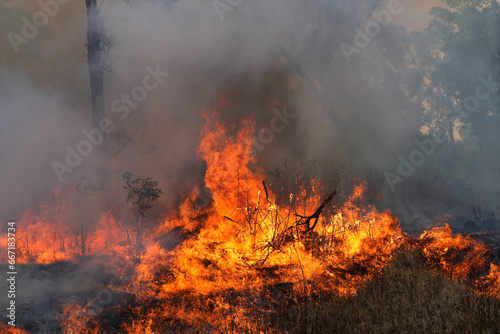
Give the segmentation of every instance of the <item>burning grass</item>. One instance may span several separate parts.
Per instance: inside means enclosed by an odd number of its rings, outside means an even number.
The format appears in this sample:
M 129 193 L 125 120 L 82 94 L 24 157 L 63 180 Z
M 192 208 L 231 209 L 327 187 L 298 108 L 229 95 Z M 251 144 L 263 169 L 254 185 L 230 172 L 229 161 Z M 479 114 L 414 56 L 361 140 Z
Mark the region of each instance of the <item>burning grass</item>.
M 358 182 L 351 197 L 340 199 L 335 191 L 325 192 L 322 183 L 314 179 L 308 187 L 298 185 L 298 192 L 281 201 L 266 185 L 264 175 L 255 164 L 251 149 L 252 120 L 243 121 L 241 129 L 225 125 L 218 112 L 205 113 L 207 123 L 202 133 L 198 154 L 207 164 L 205 183 L 212 193 L 213 201 L 207 208 L 197 209 L 191 205 L 196 195 L 196 190 L 186 200 L 177 213 L 168 217 L 131 252 L 129 247 L 134 236 L 109 212 L 101 215 L 99 222 L 85 233 L 85 249 L 80 238 L 70 239 L 70 230 L 61 223 L 68 211 L 61 198 L 55 201 L 57 209 L 28 214 L 18 226 L 23 226 L 27 238 L 20 242 L 20 260 L 29 263 L 49 263 L 60 260 L 76 260 L 76 256 L 107 262 L 114 272 L 114 282 L 102 279 L 98 288 L 107 290 L 114 301 L 95 308 L 95 300 L 74 300 L 63 305 L 60 327 L 63 333 L 119 333 L 292 332 L 369 331 L 378 332 L 405 331 L 442 332 L 458 328 L 468 330 L 478 324 L 489 324 L 496 312 L 497 299 L 481 297 L 471 289 L 488 296 L 497 296 L 499 287 L 499 267 L 491 262 L 487 247 L 470 237 L 454 236 L 447 226 L 428 231 L 418 240 L 403 234 L 398 221 L 388 212 L 381 212 L 364 202 L 365 182 Z M 461 315 L 468 307 L 477 314 L 466 318 Z

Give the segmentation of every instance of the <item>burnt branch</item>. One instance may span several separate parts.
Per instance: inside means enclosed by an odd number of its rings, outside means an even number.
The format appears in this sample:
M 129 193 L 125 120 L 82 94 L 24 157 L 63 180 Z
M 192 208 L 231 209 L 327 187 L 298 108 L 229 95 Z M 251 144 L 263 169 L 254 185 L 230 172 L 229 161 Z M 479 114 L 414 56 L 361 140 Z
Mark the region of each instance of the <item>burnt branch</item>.
M 315 213 L 309 216 L 303 216 L 296 214 L 295 213 L 296 216 L 302 218 L 300 219 L 305 219 L 305 221 L 301 223 L 296 224 L 299 225 L 306 225 L 307 227 L 305 233 L 314 230 L 318 222 L 320 216 L 326 207 L 332 200 L 337 193 L 335 189 L 322 203 L 319 208 L 315 211 Z M 310 225 L 312 219 L 313 220 L 314 218 L 314 223 L 311 227 Z

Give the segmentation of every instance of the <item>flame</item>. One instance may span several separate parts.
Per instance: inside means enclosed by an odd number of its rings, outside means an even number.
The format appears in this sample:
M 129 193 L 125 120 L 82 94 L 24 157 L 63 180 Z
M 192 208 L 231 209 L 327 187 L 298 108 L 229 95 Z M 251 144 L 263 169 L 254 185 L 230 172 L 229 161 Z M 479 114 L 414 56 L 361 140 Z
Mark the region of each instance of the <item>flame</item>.
M 500 265 L 491 262 L 490 250 L 488 246 L 481 242 L 476 240 L 469 235 L 453 235 L 450 225 L 446 224 L 441 227 L 436 227 L 423 233 L 420 237 L 423 251 L 429 263 L 444 271 L 448 277 L 462 281 L 471 283 L 479 294 L 495 297 L 500 297 Z
M 169 254 L 157 246 L 151 246 L 138 269 L 139 281 L 150 282 L 157 272 L 161 274 L 157 287 L 149 286 L 148 297 L 153 296 L 162 300 L 173 300 L 178 295 L 189 301 L 189 305 L 166 306 L 156 312 L 156 316 L 179 319 L 194 325 L 226 321 L 231 314 L 231 321 L 242 325 L 242 319 L 248 320 L 259 298 L 270 302 L 283 302 L 280 290 L 274 295 L 269 290 L 285 282 L 289 293 L 298 296 L 324 292 L 350 295 L 387 264 L 404 238 L 398 223 L 388 212 L 378 212 L 374 207 L 355 204 L 362 198 L 366 188 L 365 181 L 356 186 L 354 194 L 330 217 L 318 216 L 313 229 L 304 222 L 321 206 L 323 187 L 320 181 L 313 181 L 312 194 L 302 189 L 299 195 L 290 195 L 290 203 L 277 203 L 273 192 L 263 187 L 264 174 L 254 164 L 251 147 L 253 124 L 251 119 L 244 120 L 239 131 L 223 125 L 219 113 L 205 113 L 206 122 L 197 154 L 208 163 L 205 181 L 213 196 L 213 206 L 207 209 L 205 218 L 196 225 L 186 219 L 193 216 L 188 205 L 181 206 L 180 220 L 167 219 L 165 226 L 181 226 L 194 235 L 176 248 Z M 167 275 L 160 273 L 169 267 Z M 295 198 L 307 199 L 299 203 Z
M 14 326 L 8 325 L 1 322 L 0 323 L 0 334 L 29 334 L 29 332 Z
M 491 297 L 500 298 L 500 265 L 494 263 L 490 263 L 489 273 L 481 280 L 481 279 L 476 282 L 478 288 L 478 292 L 486 295 Z
M 131 233 L 115 216 L 112 209 L 100 215 L 98 221 L 90 227 L 86 239 L 87 255 L 102 254 L 122 259 L 114 264 L 123 282 L 122 290 L 135 295 L 140 305 L 154 305 L 133 308 L 135 317 L 122 325 L 127 333 L 159 333 L 166 327 L 179 325 L 203 328 L 232 328 L 238 331 L 260 332 L 264 327 L 261 316 L 287 303 L 309 296 L 352 295 L 390 262 L 397 250 L 406 244 L 421 248 L 429 263 L 444 270 L 450 278 L 473 281 L 478 292 L 497 297 L 500 287 L 500 266 L 489 262 L 487 247 L 468 236 L 454 235 L 448 225 L 427 231 L 416 241 L 402 233 L 399 222 L 389 211 L 379 212 L 374 206 L 363 203 L 367 186 L 366 181 L 357 181 L 352 195 L 343 201 L 333 192 L 328 193 L 320 180 L 313 180 L 310 188 L 302 187 L 283 203 L 264 183 L 264 172 L 258 168 L 251 148 L 254 129 L 252 117 L 229 126 L 219 110 L 205 112 L 206 125 L 202 131 L 198 154 L 206 163 L 205 183 L 212 195 L 212 203 L 199 210 L 191 205 L 200 190 L 193 189 L 177 212 L 165 218 L 157 229 L 148 234 L 140 263 L 132 264 L 130 255 Z M 42 204 L 38 210 L 28 210 L 19 222 L 19 263 L 46 263 L 75 260 L 81 253 L 74 228 L 62 222 L 70 220 L 72 205 L 64 194 L 71 191 L 62 187 L 57 189 L 52 202 Z M 86 307 L 70 304 L 64 307 L 62 326 L 65 333 L 99 333 L 99 327 Z M 216 109 L 224 109 L 230 103 L 222 98 Z M 123 273 L 133 267 L 133 275 Z
M 472 237 L 459 235 L 453 236 L 452 231 L 449 225 L 446 223 L 444 227 L 436 227 L 423 233 L 420 237 L 424 244 L 423 250 L 430 263 L 439 265 L 451 278 L 458 279 L 466 279 L 484 270 L 485 266 L 489 264 L 487 254 L 489 250 L 487 246 L 473 239 Z
M 49 211 L 47 202 L 41 203 L 37 209 L 29 209 L 24 212 L 20 220 L 16 222 L 17 235 L 16 244 L 17 251 L 16 256 L 16 263 L 21 264 L 31 263 L 42 264 L 47 264 L 59 261 L 75 261 L 80 255 L 81 248 L 74 227 L 64 222 L 71 221 L 69 210 L 70 204 L 63 200 L 60 205 L 63 209 L 59 208 L 59 216 L 55 216 Z M 114 255 L 126 253 L 127 243 L 130 243 L 130 236 L 127 229 L 114 217 L 111 209 L 102 214 L 96 223 L 90 226 L 86 240 L 86 255 Z M 6 239 L 2 241 L 2 246 L 6 246 Z M 67 211 L 64 215 L 60 211 Z M 6 263 L 6 258 L 2 259 Z

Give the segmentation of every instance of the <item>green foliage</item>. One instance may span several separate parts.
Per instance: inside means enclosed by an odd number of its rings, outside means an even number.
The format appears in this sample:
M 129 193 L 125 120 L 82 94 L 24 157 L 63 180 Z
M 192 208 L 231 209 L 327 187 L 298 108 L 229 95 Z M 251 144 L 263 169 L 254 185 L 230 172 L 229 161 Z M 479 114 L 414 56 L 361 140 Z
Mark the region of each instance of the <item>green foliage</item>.
M 124 190 L 128 190 L 126 201 L 133 204 L 135 214 L 137 218 L 144 217 L 147 210 L 152 209 L 152 203 L 158 199 L 163 192 L 158 186 L 159 182 L 150 177 L 145 179 L 137 178 L 133 179 L 134 175 L 130 172 L 126 172 L 121 175 L 126 182 L 126 186 L 123 186 Z

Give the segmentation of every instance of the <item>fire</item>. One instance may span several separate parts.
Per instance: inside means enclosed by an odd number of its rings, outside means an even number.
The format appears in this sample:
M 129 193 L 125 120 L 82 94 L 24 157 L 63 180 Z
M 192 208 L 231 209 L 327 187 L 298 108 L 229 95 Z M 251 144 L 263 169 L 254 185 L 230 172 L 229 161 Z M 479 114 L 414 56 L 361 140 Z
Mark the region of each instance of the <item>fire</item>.
M 69 304 L 71 305 L 65 305 L 62 314 L 64 318 L 63 323 L 63 332 L 66 334 L 76 334 L 81 333 L 82 329 L 85 328 L 85 333 L 92 334 L 96 334 L 99 332 L 99 328 L 97 324 L 93 321 L 92 316 L 96 314 L 93 312 L 89 312 L 88 305 L 85 308 L 78 305 Z
M 32 263 L 41 264 L 47 264 L 59 261 L 73 261 L 81 255 L 81 247 L 74 228 L 66 223 L 68 216 L 53 216 L 47 209 L 47 203 L 41 203 L 38 210 L 28 209 L 17 223 L 19 229 L 16 262 L 20 264 Z M 89 232 L 86 238 L 86 255 L 108 254 L 106 255 L 122 254 L 127 242 L 127 229 L 123 227 L 121 223 L 115 219 L 110 211 L 102 214 L 96 224 L 89 227 Z M 67 203 L 62 203 L 67 209 L 71 206 Z
M 484 294 L 488 296 L 499 298 L 500 296 L 500 265 L 491 263 L 489 273 L 483 279 L 476 282 L 479 292 Z
M 30 333 L 22 329 L 8 325 L 2 324 L 0 321 L 0 334 L 28 334 Z
M 447 224 L 443 227 L 436 227 L 429 231 L 424 232 L 420 237 L 424 245 L 423 247 L 424 253 L 430 262 L 438 264 L 449 276 L 455 279 L 465 279 L 482 271 L 489 263 L 487 254 L 489 250 L 487 246 L 473 239 L 472 237 L 459 235 L 453 236 L 450 226 Z
M 151 282 L 153 273 L 160 273 L 159 286 L 150 286 L 148 295 L 165 300 L 172 300 L 179 296 L 189 301 L 189 308 L 182 305 L 163 307 L 155 315 L 170 319 L 175 318 L 197 325 L 227 320 L 230 314 L 235 322 L 248 321 L 259 299 L 272 303 L 284 303 L 290 298 L 332 292 L 342 295 L 354 294 L 365 281 L 381 270 L 404 240 L 399 224 L 388 212 L 380 213 L 373 207 L 356 204 L 362 198 L 366 184 L 360 183 L 351 197 L 329 217 L 317 209 L 328 204 L 322 197 L 323 187 L 319 181 L 313 181 L 314 193 L 308 194 L 304 188 L 298 196 L 290 195 L 290 203 L 277 203 L 275 194 L 263 184 L 264 174 L 254 165 L 255 159 L 251 153 L 251 140 L 253 132 L 253 123 L 251 119 L 244 120 L 239 131 L 223 125 L 218 113 L 205 113 L 207 123 L 203 131 L 198 153 L 207 163 L 205 182 L 213 195 L 213 206 L 206 210 L 206 217 L 196 225 L 185 220 L 193 215 L 188 205 L 184 205 L 178 221 L 166 220 L 168 226 L 183 226 L 194 235 L 169 253 L 156 246 L 151 246 L 138 270 L 141 282 Z M 299 203 L 296 197 L 308 199 Z M 170 268 L 167 274 L 160 274 L 166 268 Z
M 489 248 L 485 244 L 474 239 L 471 236 L 453 235 L 450 225 L 446 224 L 442 227 L 436 227 L 423 233 L 420 237 L 423 251 L 430 264 L 436 266 L 445 272 L 450 278 L 468 282 L 474 285 L 477 292 L 489 296 L 498 297 L 500 292 L 500 265 L 491 262 L 491 253 Z
M 343 201 L 332 188 L 328 192 L 319 180 L 313 180 L 310 188 L 303 187 L 297 194 L 290 194 L 287 201 L 280 201 L 265 182 L 264 172 L 258 168 L 251 147 L 255 124 L 250 117 L 237 125 L 227 125 L 219 111 L 208 111 L 203 114 L 207 122 L 202 132 L 197 155 L 206 162 L 205 185 L 210 189 L 213 201 L 207 208 L 197 209 L 191 203 L 197 195 L 197 188 L 192 191 L 176 213 L 169 216 L 147 237 L 140 263 L 131 263 L 129 249 L 133 235 L 114 215 L 112 209 L 100 215 L 96 223 L 89 227 L 82 251 L 82 237 L 74 234 L 78 230 L 63 222 L 69 219 L 71 206 L 61 187 L 57 190 L 52 203 L 42 205 L 37 212 L 27 210 L 18 225 L 23 226 L 19 241 L 19 263 L 47 263 L 72 260 L 89 255 L 104 255 L 115 258 L 114 265 L 124 283 L 120 291 L 134 295 L 139 306 L 132 308 L 135 316 L 122 324 L 122 329 L 129 333 L 160 333 L 162 326 L 191 326 L 201 328 L 233 328 L 259 333 L 262 327 L 261 317 L 288 303 L 313 296 L 352 295 L 376 274 L 380 273 L 402 246 L 412 245 L 421 248 L 429 263 L 442 269 L 452 278 L 474 281 L 479 292 L 494 296 L 500 291 L 500 266 L 489 262 L 487 247 L 468 236 L 453 236 L 449 225 L 427 231 L 416 241 L 402 233 L 399 222 L 389 211 L 379 212 L 375 207 L 364 203 L 367 182 L 360 181 L 355 185 L 353 194 Z M 69 304 L 64 307 L 62 326 L 64 333 L 98 333 L 100 329 L 88 307 Z M 222 108 L 228 103 L 223 100 L 217 108 Z

